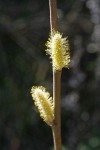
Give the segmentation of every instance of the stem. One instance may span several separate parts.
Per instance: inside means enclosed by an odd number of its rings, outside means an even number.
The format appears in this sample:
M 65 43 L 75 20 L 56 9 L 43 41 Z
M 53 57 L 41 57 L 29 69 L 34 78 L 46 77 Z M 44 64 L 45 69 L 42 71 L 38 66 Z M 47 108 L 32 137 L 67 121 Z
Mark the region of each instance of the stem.
M 53 71 L 53 92 L 54 106 L 54 114 L 55 118 L 53 127 L 52 128 L 54 143 L 54 149 L 56 150 L 60 150 L 62 149 L 61 142 L 61 116 L 60 101 L 60 84 L 61 72 L 59 71 Z
M 54 107 L 54 114 L 55 118 L 53 127 L 52 128 L 53 135 L 54 145 L 54 150 L 62 150 L 61 137 L 61 115 L 60 100 L 60 83 L 61 75 L 61 71 L 56 71 L 54 68 L 53 71 L 53 91 Z M 51 33 L 53 29 L 56 31 L 58 30 L 57 15 L 57 5 L 56 0 L 49 0 L 50 16 L 50 21 Z
M 57 16 L 57 4 L 56 0 L 49 0 L 49 4 L 50 14 L 50 22 L 51 32 L 52 30 L 53 28 L 56 32 L 58 29 Z

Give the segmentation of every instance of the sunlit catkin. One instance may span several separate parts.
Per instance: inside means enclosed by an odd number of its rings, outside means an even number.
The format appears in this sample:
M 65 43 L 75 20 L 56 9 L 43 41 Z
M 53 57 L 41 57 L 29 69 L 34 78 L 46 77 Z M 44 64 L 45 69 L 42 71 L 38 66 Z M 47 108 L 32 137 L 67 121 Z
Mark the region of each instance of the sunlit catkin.
M 32 97 L 35 103 L 35 104 L 37 107 L 40 113 L 41 118 L 43 118 L 43 119 L 47 124 L 51 126 L 53 125 L 54 115 L 54 109 L 53 102 L 52 98 L 51 98 L 49 93 L 45 91 L 47 90 L 43 87 L 41 86 L 36 87 L 34 85 L 31 90 Z
M 52 31 L 50 37 L 47 42 L 46 44 L 47 48 L 46 50 L 47 54 L 50 54 L 50 58 L 52 59 L 52 65 L 55 70 L 60 70 L 58 71 L 63 70 L 61 69 L 65 67 L 67 68 L 69 67 L 70 59 L 69 45 L 67 37 L 66 38 L 62 38 L 62 35 L 57 31 L 58 32 Z

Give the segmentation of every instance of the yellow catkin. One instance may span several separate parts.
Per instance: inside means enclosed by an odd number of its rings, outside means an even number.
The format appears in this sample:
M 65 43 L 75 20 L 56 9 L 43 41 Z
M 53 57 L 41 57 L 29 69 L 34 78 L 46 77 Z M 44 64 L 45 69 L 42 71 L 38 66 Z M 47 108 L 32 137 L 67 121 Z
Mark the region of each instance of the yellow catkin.
M 32 97 L 35 103 L 35 104 L 37 107 L 40 113 L 41 118 L 43 118 L 43 119 L 47 124 L 51 126 L 53 125 L 54 115 L 54 110 L 53 101 L 51 97 L 50 96 L 49 92 L 46 92 L 46 89 L 44 87 L 40 86 L 37 87 L 33 86 L 31 90 Z
M 63 66 L 64 67 L 68 68 L 69 67 L 70 59 L 69 45 L 67 37 L 66 38 L 62 38 L 62 35 L 57 31 L 58 32 L 53 31 L 52 32 L 49 39 L 48 40 L 46 44 L 47 47 L 46 52 L 46 53 L 50 55 L 50 57 L 52 60 L 52 65 L 55 70 L 62 70 Z

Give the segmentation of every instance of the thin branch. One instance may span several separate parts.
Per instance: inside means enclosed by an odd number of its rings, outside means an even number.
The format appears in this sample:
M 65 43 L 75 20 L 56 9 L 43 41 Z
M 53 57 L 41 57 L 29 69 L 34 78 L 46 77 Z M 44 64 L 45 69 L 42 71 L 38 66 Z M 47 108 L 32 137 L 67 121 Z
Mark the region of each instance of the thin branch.
M 57 4 L 56 0 L 49 0 L 49 4 L 50 14 L 50 22 L 51 32 L 53 28 L 56 32 L 58 30 L 58 26 L 57 17 Z
M 56 71 L 58 70 L 53 69 L 53 91 L 54 107 L 54 115 L 55 117 L 54 124 L 52 128 L 54 143 L 54 149 L 56 150 L 60 150 L 62 149 L 61 142 L 61 115 L 60 100 L 60 83 L 61 75 L 61 71 Z M 49 0 L 50 16 L 50 21 L 51 33 L 53 29 L 56 31 L 58 30 L 57 15 L 57 5 L 56 0 Z
M 53 92 L 54 106 L 54 116 L 55 114 L 54 126 L 52 127 L 54 142 L 54 149 L 56 150 L 60 150 L 62 149 L 61 142 L 61 115 L 60 100 L 60 86 L 61 72 L 59 71 L 53 71 Z

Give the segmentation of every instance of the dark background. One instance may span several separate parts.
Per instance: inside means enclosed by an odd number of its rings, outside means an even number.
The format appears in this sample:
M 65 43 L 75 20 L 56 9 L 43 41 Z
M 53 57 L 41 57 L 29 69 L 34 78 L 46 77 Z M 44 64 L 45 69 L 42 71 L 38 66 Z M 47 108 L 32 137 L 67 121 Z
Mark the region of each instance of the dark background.
M 49 7 L 48 0 L 0 0 L 0 150 L 53 150 L 53 141 L 51 128 L 46 125 L 39 116 L 37 109 L 34 106 L 30 92 L 32 85 L 42 85 L 52 94 L 52 69 L 49 57 L 45 55 L 45 45 L 50 31 L 49 18 Z M 70 42 L 71 60 L 70 69 L 63 69 L 62 76 L 61 106 L 62 112 L 62 136 L 63 150 L 100 150 L 100 0 L 58 0 L 58 9 L 59 27 L 64 36 L 68 36 Z

